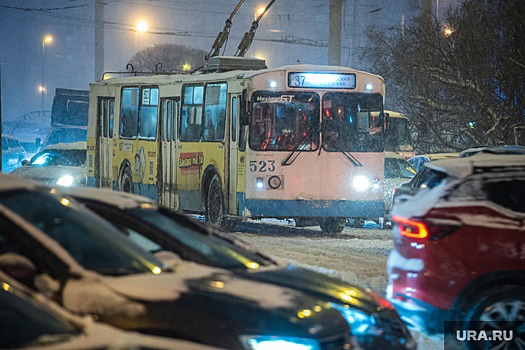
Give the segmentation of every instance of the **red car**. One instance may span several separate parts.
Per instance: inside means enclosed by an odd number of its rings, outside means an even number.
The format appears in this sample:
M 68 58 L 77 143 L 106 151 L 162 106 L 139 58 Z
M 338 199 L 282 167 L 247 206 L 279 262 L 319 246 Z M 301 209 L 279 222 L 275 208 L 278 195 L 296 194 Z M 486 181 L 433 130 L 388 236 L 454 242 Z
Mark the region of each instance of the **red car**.
M 389 284 L 387 288 L 387 297 L 394 305 L 402 317 L 411 327 L 428 334 L 442 334 L 452 324 L 460 329 L 513 329 L 525 338 L 525 155 L 497 155 L 481 154 L 467 158 L 450 159 L 432 162 L 424 165 L 441 174 L 440 181 L 420 190 L 414 197 L 396 199 L 392 214 L 394 248 L 388 259 Z

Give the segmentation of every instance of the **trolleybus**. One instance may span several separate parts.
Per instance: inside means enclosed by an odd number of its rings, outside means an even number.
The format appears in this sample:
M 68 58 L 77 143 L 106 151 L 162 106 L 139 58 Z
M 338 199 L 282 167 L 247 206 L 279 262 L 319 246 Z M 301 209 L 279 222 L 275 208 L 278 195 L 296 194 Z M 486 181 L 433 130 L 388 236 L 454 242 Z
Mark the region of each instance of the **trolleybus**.
M 217 56 L 211 58 L 204 70 L 191 74 L 145 75 L 123 76 L 98 81 L 90 84 L 90 96 L 88 138 L 88 185 L 141 194 L 157 200 L 162 205 L 190 213 L 204 213 L 206 221 L 226 229 L 239 219 L 281 218 L 294 219 L 297 226 L 318 225 L 326 232 L 341 232 L 348 217 L 382 217 L 384 212 L 383 196 L 384 152 L 383 130 L 384 120 L 384 79 L 379 76 L 345 67 L 300 64 L 268 69 L 263 59 Z

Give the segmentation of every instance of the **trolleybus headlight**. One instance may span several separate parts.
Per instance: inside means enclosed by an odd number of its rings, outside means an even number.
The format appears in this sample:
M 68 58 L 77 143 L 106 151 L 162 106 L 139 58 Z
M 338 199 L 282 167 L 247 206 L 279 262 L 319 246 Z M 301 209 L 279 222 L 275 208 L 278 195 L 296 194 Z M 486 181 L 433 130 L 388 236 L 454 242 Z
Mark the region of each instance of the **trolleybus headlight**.
M 255 185 L 257 189 L 263 189 L 264 187 L 264 179 L 260 177 L 257 177 L 255 180 Z
M 268 178 L 268 186 L 272 189 L 277 189 L 281 187 L 282 181 L 280 177 L 275 175 Z
M 358 175 L 354 177 L 352 182 L 352 186 L 356 191 L 361 192 L 365 191 L 369 188 L 371 184 L 369 179 L 366 176 L 362 175 Z
M 70 186 L 73 184 L 74 180 L 73 176 L 67 174 L 62 176 L 57 180 L 57 181 L 56 185 L 61 186 Z

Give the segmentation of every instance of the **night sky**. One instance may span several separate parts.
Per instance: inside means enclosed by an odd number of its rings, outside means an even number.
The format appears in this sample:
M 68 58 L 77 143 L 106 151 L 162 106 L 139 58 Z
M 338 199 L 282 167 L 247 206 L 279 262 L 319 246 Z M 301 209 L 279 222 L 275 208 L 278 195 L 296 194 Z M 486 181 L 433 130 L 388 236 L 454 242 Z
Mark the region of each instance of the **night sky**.
M 2 121 L 7 121 L 18 120 L 29 113 L 50 109 L 55 87 L 89 90 L 89 83 L 101 77 L 95 77 L 95 0 L 0 0 L 0 31 L 2 35 L 0 50 L 2 106 Z M 226 20 L 239 1 L 183 0 L 106 0 L 103 7 L 104 15 L 104 71 L 123 71 L 134 52 L 153 45 L 163 43 L 181 44 L 209 51 L 218 32 L 222 30 Z M 255 41 L 246 55 L 265 58 L 269 67 L 297 63 L 327 64 L 328 52 L 326 45 L 328 41 L 329 0 L 277 0 L 259 24 Z M 363 44 L 364 32 L 369 25 L 379 26 L 385 30 L 399 30 L 403 17 L 407 22 L 417 11 L 419 0 L 356 0 L 343 2 L 343 26 L 341 64 L 359 69 L 362 65 L 356 53 Z M 233 56 L 244 33 L 249 30 L 257 8 L 266 5 L 269 1 L 245 0 L 234 18 L 229 41 L 224 49 L 224 54 Z M 148 22 L 148 33 L 137 33 L 134 26 L 139 19 Z M 442 9 L 452 0 L 433 0 Z M 43 102 L 39 88 L 43 80 L 46 91 Z M 52 35 L 53 43 L 43 43 L 45 35 Z

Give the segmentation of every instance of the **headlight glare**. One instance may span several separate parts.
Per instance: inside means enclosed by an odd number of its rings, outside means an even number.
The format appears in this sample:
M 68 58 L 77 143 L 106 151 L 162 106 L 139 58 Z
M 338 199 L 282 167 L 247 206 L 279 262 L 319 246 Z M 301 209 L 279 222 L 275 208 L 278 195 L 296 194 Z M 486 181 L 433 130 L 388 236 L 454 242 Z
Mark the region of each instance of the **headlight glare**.
M 352 186 L 356 191 L 361 192 L 365 191 L 369 188 L 371 184 L 369 178 L 363 175 L 358 175 L 353 178 L 352 182 Z
M 320 347 L 317 341 L 310 339 L 293 337 L 275 336 L 240 336 L 241 340 L 245 348 L 251 350 L 320 350 Z
M 73 184 L 74 180 L 73 176 L 67 174 L 62 176 L 57 180 L 57 181 L 56 185 L 61 186 L 70 186 Z
M 369 334 L 375 332 L 375 321 L 374 317 L 363 312 L 357 309 L 350 307 L 346 307 L 335 303 L 331 303 L 332 307 L 340 312 L 350 326 L 352 334 L 356 335 Z

